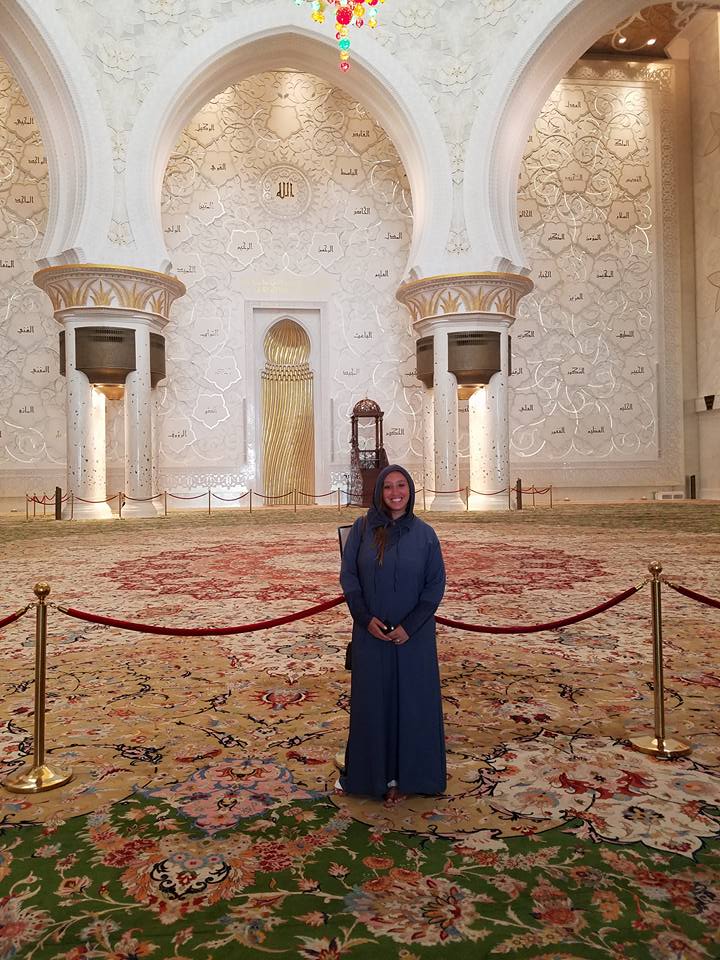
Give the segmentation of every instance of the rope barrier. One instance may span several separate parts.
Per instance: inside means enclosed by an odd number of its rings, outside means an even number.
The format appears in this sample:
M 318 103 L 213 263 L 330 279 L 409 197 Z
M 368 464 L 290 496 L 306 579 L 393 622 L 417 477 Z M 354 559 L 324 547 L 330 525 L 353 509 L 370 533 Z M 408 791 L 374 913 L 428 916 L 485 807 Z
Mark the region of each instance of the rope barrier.
M 249 491 L 247 491 L 240 496 L 233 498 L 225 498 L 218 495 L 212 493 L 212 497 L 223 502 L 235 502 L 240 500 L 247 496 L 248 496 Z
M 292 490 L 280 495 L 267 495 L 251 489 L 236 497 L 226 498 L 212 492 L 212 490 L 194 495 L 181 495 L 166 491 L 144 498 L 136 498 L 121 492 L 103 500 L 92 500 L 73 495 L 72 491 L 60 499 L 61 503 L 77 501 L 81 503 L 94 504 L 109 503 L 118 498 L 120 516 L 124 502 L 147 503 L 163 497 L 167 514 L 167 497 L 183 501 L 190 501 L 208 497 L 208 513 L 212 499 L 226 503 L 235 503 L 249 496 L 251 508 L 253 495 L 267 501 L 291 501 L 296 511 L 299 497 L 311 501 L 334 496 L 338 496 L 338 510 L 341 506 L 339 497 L 343 495 L 347 498 L 343 506 L 362 507 L 366 505 L 361 502 L 356 502 L 351 499 L 351 491 L 337 488 L 326 493 L 319 494 L 297 490 Z M 498 496 L 506 492 L 510 498 L 513 490 L 534 496 L 550 493 L 552 507 L 552 486 L 541 488 L 534 486 L 524 490 L 519 484 L 515 487 L 505 487 L 493 492 L 478 491 L 468 487 L 446 490 L 421 487 L 416 490 L 416 496 L 421 496 L 425 507 L 425 494 L 464 494 L 467 508 L 469 510 L 469 494 L 490 497 Z M 56 504 L 56 497 L 43 493 L 41 497 L 25 493 L 26 505 L 33 503 L 33 517 L 36 505 L 46 506 Z
M 688 598 L 712 607 L 720 609 L 720 600 L 714 599 L 706 596 L 690 589 L 674 583 L 665 578 L 661 578 L 666 585 L 682 595 Z
M 27 604 L 24 608 L 20 609 L 13 613 L 1 619 L 0 620 L 0 629 L 18 620 L 24 616 L 33 604 Z
M 215 636 L 245 633 L 271 628 L 313 616 L 337 606 L 346 601 L 343 595 L 321 603 L 300 612 L 253 623 L 233 627 L 174 628 L 145 624 L 94 614 L 74 608 L 56 605 L 58 611 L 76 619 L 139 632 L 171 636 Z
M 614 597 L 592 608 L 572 616 L 544 623 L 530 625 L 486 626 L 469 624 L 456 620 L 435 615 L 436 622 L 443 625 L 467 631 L 495 634 L 503 634 L 530 633 L 553 630 L 585 620 L 597 615 L 617 605 L 637 593 L 649 581 L 645 580 L 641 584 L 631 587 Z

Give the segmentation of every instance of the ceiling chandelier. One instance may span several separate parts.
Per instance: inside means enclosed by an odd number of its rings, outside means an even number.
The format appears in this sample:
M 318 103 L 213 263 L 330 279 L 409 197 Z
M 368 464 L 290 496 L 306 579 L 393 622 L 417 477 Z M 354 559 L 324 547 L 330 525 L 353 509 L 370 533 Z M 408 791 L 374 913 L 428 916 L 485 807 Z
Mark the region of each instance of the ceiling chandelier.
M 296 6 L 302 6 L 309 2 L 312 10 L 311 19 L 320 24 L 325 22 L 326 16 L 334 16 L 336 35 L 339 51 L 340 69 L 345 72 L 349 69 L 350 45 L 349 27 L 353 24 L 359 28 L 365 25 L 374 29 L 377 25 L 377 7 L 386 0 L 364 0 L 360 2 L 356 0 L 295 0 Z

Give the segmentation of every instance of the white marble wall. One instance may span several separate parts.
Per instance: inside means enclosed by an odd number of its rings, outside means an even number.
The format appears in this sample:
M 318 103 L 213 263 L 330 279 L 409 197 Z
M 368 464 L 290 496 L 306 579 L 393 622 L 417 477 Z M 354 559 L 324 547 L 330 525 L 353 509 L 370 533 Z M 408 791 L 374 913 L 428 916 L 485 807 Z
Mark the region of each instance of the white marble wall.
M 53 318 L 49 299 L 31 283 L 47 215 L 47 162 L 40 133 L 32 111 L 7 65 L 0 59 L 0 496 L 43 487 L 49 494 L 63 478 L 65 459 L 65 432 L 64 383 L 59 374 L 58 345 L 58 327 Z M 8 486 L 7 476 L 18 478 Z
M 511 405 L 511 456 L 514 472 L 540 480 L 577 484 L 677 482 L 682 479 L 682 437 L 680 428 L 668 428 L 681 416 L 681 374 L 678 339 L 677 212 L 675 208 L 672 113 L 673 65 L 603 64 L 583 61 L 549 98 L 528 141 L 519 187 L 518 214 L 536 290 L 523 300 L 512 332 Z
M 477 100 L 482 96 L 505 49 L 533 14 L 535 0 L 433 0 L 418 0 L 412 4 L 391 0 L 379 10 L 379 26 L 373 33 L 373 40 L 385 47 L 419 84 L 437 115 L 450 151 L 455 195 L 452 229 L 446 245 L 449 257 L 460 261 L 470 248 L 463 214 L 464 158 Z M 231 16 L 249 17 L 269 6 L 289 7 L 293 0 L 208 0 L 191 5 L 181 0 L 128 0 L 120 6 L 112 0 L 79 3 L 75 0 L 56 0 L 55 8 L 70 27 L 101 94 L 112 137 L 117 178 L 114 216 L 109 239 L 118 246 L 129 246 L 133 242 L 128 223 L 122 179 L 129 136 L 136 114 L 150 87 L 177 50 L 187 46 Z M 316 29 L 332 39 L 334 32 L 330 17 Z M 312 25 L 308 3 L 307 22 Z
M 163 485 L 173 489 L 256 484 L 254 430 L 247 430 L 245 415 L 256 404 L 247 372 L 265 332 L 247 316 L 246 303 L 284 304 L 291 315 L 310 301 L 323 303 L 325 362 L 318 350 L 314 373 L 327 410 L 315 411 L 328 419 L 328 432 L 319 438 L 327 469 L 316 479 L 323 491 L 349 469 L 349 418 L 352 405 L 367 394 L 385 411 L 385 442 L 390 458 L 419 463 L 422 459 L 421 386 L 414 376 L 414 340 L 406 311 L 393 297 L 405 269 L 412 229 L 411 199 L 405 173 L 394 147 L 380 127 L 356 101 L 316 77 L 283 70 L 252 77 L 215 97 L 188 125 L 166 170 L 163 194 L 163 224 L 175 271 L 188 287 L 188 294 L 175 305 L 167 333 L 168 378 L 160 390 L 159 428 Z
M 720 338 L 717 331 L 720 318 L 720 187 L 720 38 L 720 19 L 717 14 L 708 12 L 701 15 L 687 32 L 690 43 L 690 82 L 692 109 L 692 126 L 696 269 L 696 283 L 698 424 L 700 432 L 700 464 L 699 495 L 720 500 L 720 408 L 720 374 Z M 712 410 L 703 410 L 705 395 L 716 395 Z

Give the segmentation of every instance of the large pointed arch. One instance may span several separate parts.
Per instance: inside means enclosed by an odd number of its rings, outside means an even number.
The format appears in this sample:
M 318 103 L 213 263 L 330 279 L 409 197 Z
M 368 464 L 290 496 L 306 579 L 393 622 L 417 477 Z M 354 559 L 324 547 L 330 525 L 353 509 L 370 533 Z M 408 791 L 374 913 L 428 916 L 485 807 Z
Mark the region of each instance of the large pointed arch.
M 41 256 L 41 265 L 81 261 L 90 256 L 97 257 L 99 249 L 105 246 L 112 213 L 113 181 L 112 153 L 107 125 L 95 84 L 86 67 L 83 55 L 55 10 L 42 0 L 5 0 L 0 11 L 0 53 L 12 70 L 37 119 L 48 160 L 49 184 L 48 220 Z
M 438 120 L 415 80 L 371 37 L 360 36 L 353 41 L 352 69 L 345 75 L 338 70 L 337 48 L 332 33 L 311 23 L 305 11 L 281 0 L 224 22 L 181 51 L 161 74 L 138 113 L 129 144 L 126 179 L 129 222 L 143 263 L 163 269 L 168 264 L 160 217 L 160 199 L 165 166 L 182 130 L 195 113 L 223 89 L 253 74 L 288 67 L 316 75 L 341 88 L 364 104 L 391 137 L 408 174 L 413 198 L 414 224 L 409 266 L 432 272 L 442 256 L 450 227 L 452 204 L 452 186 L 447 147 Z
M 516 38 L 491 79 L 473 124 L 465 162 L 465 218 L 475 260 L 491 267 L 510 262 L 520 270 L 524 259 L 517 219 L 517 179 L 528 136 L 546 100 L 568 70 L 596 40 L 643 6 L 638 0 L 551 0 L 537 6 L 536 12 Z M 720 0 L 706 0 L 704 7 L 720 9 Z

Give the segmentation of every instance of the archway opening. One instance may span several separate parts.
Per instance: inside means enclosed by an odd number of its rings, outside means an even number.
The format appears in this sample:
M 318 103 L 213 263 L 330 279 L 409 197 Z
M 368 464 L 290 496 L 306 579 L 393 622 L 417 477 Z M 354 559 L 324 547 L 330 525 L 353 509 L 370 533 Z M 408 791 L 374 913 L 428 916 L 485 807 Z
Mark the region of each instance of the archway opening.
M 162 231 L 176 271 L 187 285 L 187 295 L 177 304 L 169 337 L 168 376 L 159 420 L 162 453 L 172 469 L 220 471 L 228 485 L 259 483 L 263 464 L 263 440 L 256 409 L 260 401 L 259 378 L 266 359 L 262 349 L 264 333 L 252 319 L 258 307 L 311 317 L 316 425 L 316 472 L 304 489 L 325 494 L 348 471 L 350 409 L 365 392 L 369 375 L 375 378 L 377 394 L 396 420 L 393 426 L 402 457 L 420 437 L 419 386 L 414 377 L 414 340 L 407 313 L 393 296 L 403 277 L 414 230 L 414 200 L 405 168 L 388 133 L 356 98 L 316 75 L 288 69 L 265 71 L 233 84 L 204 104 L 186 125 L 169 160 L 162 192 Z M 174 438 L 179 434 L 188 439 L 180 450 Z

